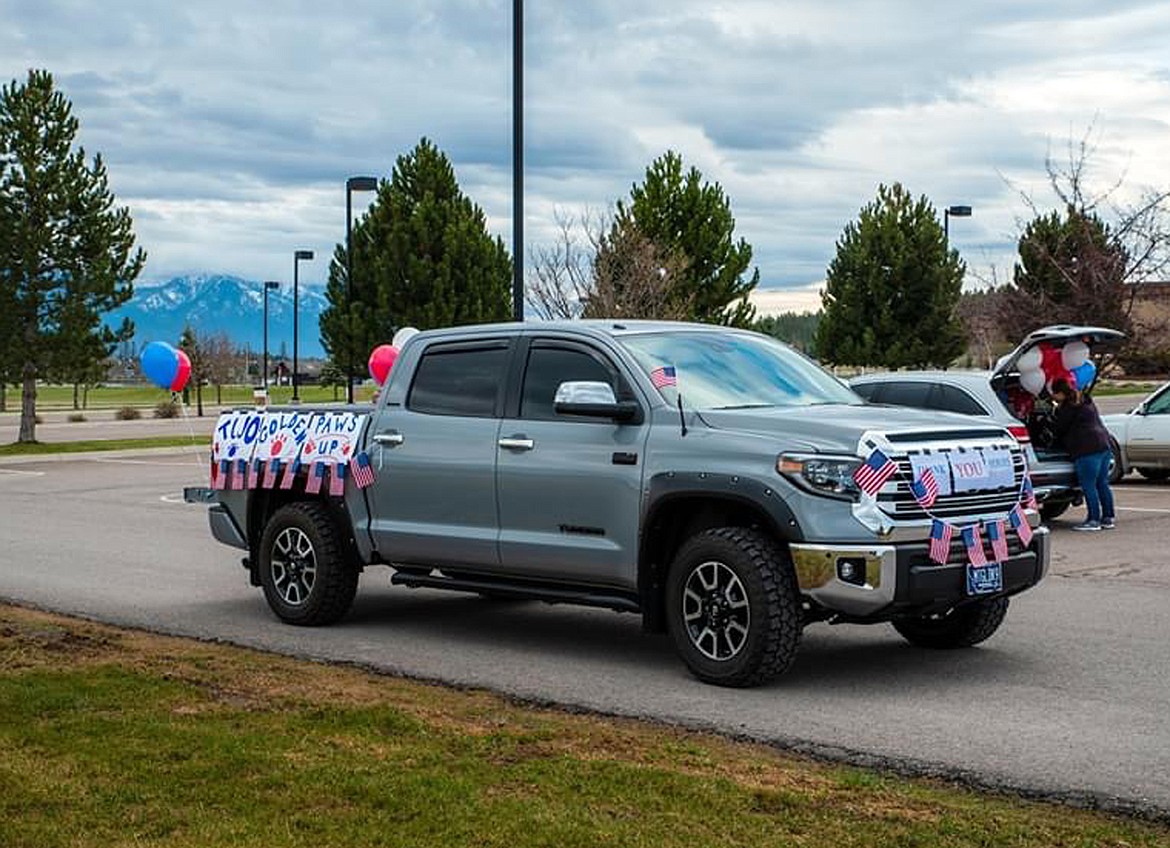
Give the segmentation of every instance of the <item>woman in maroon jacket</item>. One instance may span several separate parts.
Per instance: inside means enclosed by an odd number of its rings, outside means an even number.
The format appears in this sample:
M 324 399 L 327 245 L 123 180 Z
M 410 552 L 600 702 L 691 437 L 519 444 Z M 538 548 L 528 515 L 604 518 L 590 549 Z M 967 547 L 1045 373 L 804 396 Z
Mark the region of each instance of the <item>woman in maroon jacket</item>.
M 1113 498 L 1108 480 L 1111 455 L 1109 435 L 1092 400 L 1070 386 L 1066 380 L 1058 379 L 1053 382 L 1051 393 L 1058 406 L 1053 419 L 1053 428 L 1056 441 L 1072 456 L 1080 485 L 1084 494 L 1088 513 L 1086 521 L 1075 526 L 1074 530 L 1093 531 L 1115 528 L 1115 512 Z

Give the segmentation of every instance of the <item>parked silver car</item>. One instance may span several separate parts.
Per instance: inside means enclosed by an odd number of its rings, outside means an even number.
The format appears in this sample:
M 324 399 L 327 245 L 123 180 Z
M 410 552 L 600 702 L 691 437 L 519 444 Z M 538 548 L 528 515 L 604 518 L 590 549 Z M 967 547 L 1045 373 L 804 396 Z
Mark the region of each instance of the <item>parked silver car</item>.
M 1134 469 L 1145 478 L 1156 481 L 1170 478 L 1170 383 L 1166 383 L 1130 412 L 1103 416 L 1103 420 L 1112 437 L 1113 463 L 1111 478 L 1114 482 Z
M 921 371 L 882 373 L 859 376 L 849 381 L 851 388 L 871 403 L 916 407 L 989 418 L 1008 429 L 1024 449 L 1043 518 L 1050 521 L 1083 500 L 1071 459 L 1065 452 L 1053 446 L 1049 423 L 1052 407 L 1045 394 L 1031 402 L 1019 383 L 1018 361 L 1027 351 L 1043 343 L 1060 346 L 1069 341 L 1082 340 L 1094 351 L 1124 338 L 1122 333 L 1104 328 L 1058 325 L 1034 331 L 1013 351 L 998 362 L 995 369 L 988 371 Z

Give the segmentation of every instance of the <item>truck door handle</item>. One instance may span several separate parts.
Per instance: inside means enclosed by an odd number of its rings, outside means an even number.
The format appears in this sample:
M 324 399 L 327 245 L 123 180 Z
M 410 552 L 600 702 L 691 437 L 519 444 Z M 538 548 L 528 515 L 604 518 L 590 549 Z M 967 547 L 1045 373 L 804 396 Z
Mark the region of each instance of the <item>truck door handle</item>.
M 393 447 L 398 446 L 404 443 L 404 435 L 395 431 L 388 431 L 390 432 L 379 433 L 374 436 L 374 441 L 380 445 L 388 447 Z
M 520 435 L 502 438 L 498 440 L 499 447 L 504 449 L 520 451 L 528 451 L 533 449 L 535 445 L 534 440 Z

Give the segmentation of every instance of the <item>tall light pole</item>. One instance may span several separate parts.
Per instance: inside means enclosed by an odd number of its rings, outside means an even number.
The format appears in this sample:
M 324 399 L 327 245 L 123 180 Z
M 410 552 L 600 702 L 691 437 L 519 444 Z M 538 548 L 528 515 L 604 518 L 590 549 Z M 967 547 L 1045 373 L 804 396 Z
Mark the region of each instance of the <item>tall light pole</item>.
M 356 191 L 377 191 L 377 179 L 369 176 L 354 176 L 346 179 L 346 314 L 347 332 L 346 359 L 347 403 L 352 405 L 354 401 L 353 380 L 353 349 L 355 342 L 353 335 L 352 267 L 352 246 L 351 242 L 352 222 L 352 193 Z
M 299 334 L 298 315 L 298 296 L 299 283 L 298 278 L 299 262 L 303 260 L 310 261 L 314 259 L 314 252 L 310 250 L 294 250 L 294 300 L 293 323 L 293 357 L 292 386 L 293 390 L 292 399 L 292 404 L 299 404 L 298 355 Z
M 949 217 L 970 217 L 972 214 L 972 207 L 968 205 L 953 205 L 944 209 L 944 243 L 949 247 Z
M 513 0 L 513 217 L 513 320 L 524 321 L 524 246 L 523 229 L 524 221 L 523 198 L 523 173 L 524 167 L 523 146 L 523 0 Z
M 267 394 L 268 382 L 268 294 L 270 290 L 279 289 L 280 283 L 276 281 L 265 281 L 263 292 L 263 376 L 262 384 Z

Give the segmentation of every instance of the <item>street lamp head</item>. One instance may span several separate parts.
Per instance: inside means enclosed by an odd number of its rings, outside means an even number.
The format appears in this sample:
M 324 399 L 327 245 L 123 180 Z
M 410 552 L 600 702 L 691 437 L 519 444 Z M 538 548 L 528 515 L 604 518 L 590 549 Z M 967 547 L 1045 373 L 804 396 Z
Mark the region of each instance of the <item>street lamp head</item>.
M 314 260 L 314 252 L 311 250 L 296 250 L 294 253 L 294 260 Z
M 355 176 L 347 178 L 346 185 L 347 191 L 353 192 L 356 191 L 376 191 L 378 186 L 377 178 L 366 176 Z
M 266 290 L 272 290 L 279 289 L 281 284 L 277 281 L 265 281 L 264 286 Z
M 946 210 L 949 215 L 955 217 L 970 217 L 972 214 L 972 207 L 968 205 L 952 205 Z

